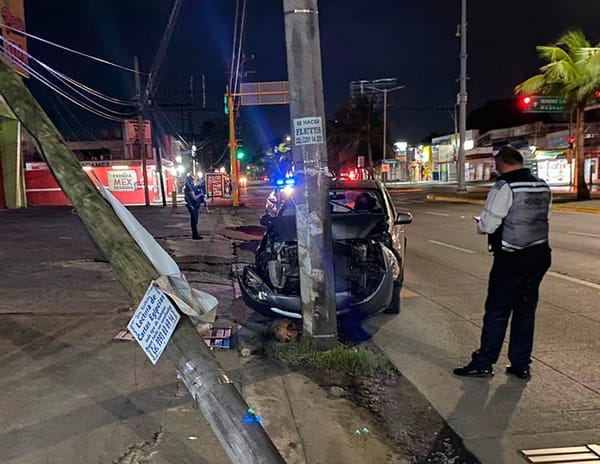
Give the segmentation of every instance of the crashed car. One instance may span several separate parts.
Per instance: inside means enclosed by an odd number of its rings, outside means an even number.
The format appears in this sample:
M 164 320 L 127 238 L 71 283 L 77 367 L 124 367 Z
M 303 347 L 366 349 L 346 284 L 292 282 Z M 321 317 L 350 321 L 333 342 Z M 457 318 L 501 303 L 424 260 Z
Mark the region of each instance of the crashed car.
M 331 180 L 329 191 L 329 204 L 331 216 L 334 260 L 336 306 L 338 315 L 351 313 L 361 318 L 367 317 L 381 311 L 398 314 L 400 307 L 400 292 L 403 284 L 406 240 L 403 226 L 412 222 L 412 215 L 408 213 L 396 213 L 388 192 L 382 184 L 374 180 L 352 181 Z M 261 314 L 272 317 L 286 317 L 301 319 L 301 304 L 297 240 L 294 201 L 291 197 L 278 208 L 275 216 L 265 215 L 260 222 L 268 227 L 255 254 L 255 264 L 246 266 L 239 277 L 240 286 L 243 298 L 247 305 Z

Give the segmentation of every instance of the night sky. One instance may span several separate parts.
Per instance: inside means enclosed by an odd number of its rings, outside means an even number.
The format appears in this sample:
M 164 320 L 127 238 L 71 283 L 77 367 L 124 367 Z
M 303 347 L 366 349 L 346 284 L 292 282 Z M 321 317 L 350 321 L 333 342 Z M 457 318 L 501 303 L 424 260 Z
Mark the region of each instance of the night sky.
M 351 80 L 397 77 L 408 88 L 392 93 L 389 117 L 393 137 L 415 143 L 432 132 L 451 133 L 454 123 L 446 110 L 430 110 L 437 107 L 453 105 L 458 90 L 459 60 L 459 40 L 455 36 L 460 17 L 460 0 L 320 0 L 320 20 L 326 109 L 329 117 L 347 99 Z M 593 44 L 600 42 L 600 0 L 470 0 L 468 14 L 469 109 L 474 109 L 489 99 L 511 97 L 513 86 L 537 72 L 540 65 L 534 46 L 553 42 L 569 28 L 580 27 Z M 25 0 L 27 30 L 46 39 L 129 66 L 135 53 L 139 55 L 142 70 L 150 68 L 169 14 L 172 0 Z M 181 17 L 170 48 L 160 90 L 173 89 L 189 75 L 206 74 L 209 106 L 221 108 L 225 81 L 225 61 L 231 53 L 235 1 L 231 0 L 185 0 Z M 286 80 L 282 0 L 248 0 L 245 52 L 256 54 L 257 81 Z M 128 100 L 133 94 L 133 75 L 56 50 L 30 39 L 29 52 L 60 71 L 106 93 Z M 244 136 L 259 143 L 289 132 L 288 107 L 255 107 L 244 112 Z M 32 83 L 31 87 L 49 113 L 62 112 L 60 104 L 38 85 Z M 66 136 L 79 132 L 74 122 L 53 117 Z M 77 108 L 68 106 L 81 121 L 94 127 L 105 124 L 83 115 Z

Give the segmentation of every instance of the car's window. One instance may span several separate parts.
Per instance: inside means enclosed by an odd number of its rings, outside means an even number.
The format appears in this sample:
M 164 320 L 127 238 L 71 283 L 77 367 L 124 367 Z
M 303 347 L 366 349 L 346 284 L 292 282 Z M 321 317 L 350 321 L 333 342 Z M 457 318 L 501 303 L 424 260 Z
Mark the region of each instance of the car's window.
M 352 190 L 333 190 L 329 192 L 329 197 L 330 211 L 335 214 L 362 213 L 378 213 L 380 214 L 384 212 L 383 203 L 381 196 L 376 190 L 350 189 Z

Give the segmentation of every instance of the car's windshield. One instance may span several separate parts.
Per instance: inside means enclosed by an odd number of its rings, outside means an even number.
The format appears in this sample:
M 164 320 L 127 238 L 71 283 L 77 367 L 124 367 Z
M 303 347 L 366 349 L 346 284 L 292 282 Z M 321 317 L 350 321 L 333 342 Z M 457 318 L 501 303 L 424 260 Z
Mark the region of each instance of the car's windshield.
M 329 206 L 331 214 L 346 214 L 361 213 L 384 214 L 383 200 L 379 191 L 372 189 L 337 189 L 329 191 Z M 279 214 L 281 216 L 291 216 L 295 214 L 295 205 L 292 200 L 291 202 L 286 202 Z
M 382 202 L 380 194 L 375 190 L 358 189 L 344 190 L 330 190 L 329 195 L 330 210 L 333 214 L 364 213 L 372 213 L 379 214 L 383 213 Z

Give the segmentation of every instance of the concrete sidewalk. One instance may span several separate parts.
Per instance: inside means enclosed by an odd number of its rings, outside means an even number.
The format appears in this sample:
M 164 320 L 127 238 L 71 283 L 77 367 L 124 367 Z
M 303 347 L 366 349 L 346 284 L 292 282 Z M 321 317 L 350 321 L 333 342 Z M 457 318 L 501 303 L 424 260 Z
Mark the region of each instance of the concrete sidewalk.
M 186 389 L 177 381 L 174 369 L 164 358 L 154 367 L 134 342 L 112 340 L 131 318 L 131 302 L 92 243 L 77 216 L 68 208 L 31 208 L 26 210 L 0 211 L 0 259 L 4 266 L 0 278 L 0 390 L 0 462 L 7 464 L 79 464 L 83 463 L 152 464 L 174 463 L 205 464 L 229 462 L 204 418 L 193 407 Z M 320 464 L 407 463 L 409 459 L 393 453 L 368 415 L 345 398 L 331 398 L 328 392 L 303 375 L 287 371 L 260 358 L 241 358 L 235 349 L 214 352 L 247 401 L 264 420 L 264 426 L 287 462 Z M 260 228 L 237 229 L 241 224 L 258 224 L 258 213 L 248 207 L 235 210 L 224 205 L 201 214 L 199 227 L 204 240 L 190 241 L 189 216 L 185 208 L 131 208 L 135 215 L 174 257 L 192 284 L 215 295 L 220 301 L 220 324 L 227 324 L 227 316 L 244 314 L 244 307 L 238 298 L 231 276 L 232 266 L 253 260 L 251 245 L 234 249 L 231 244 L 260 239 Z M 355 437 L 354 430 L 369 427 L 369 436 Z

